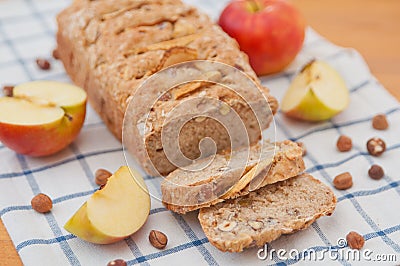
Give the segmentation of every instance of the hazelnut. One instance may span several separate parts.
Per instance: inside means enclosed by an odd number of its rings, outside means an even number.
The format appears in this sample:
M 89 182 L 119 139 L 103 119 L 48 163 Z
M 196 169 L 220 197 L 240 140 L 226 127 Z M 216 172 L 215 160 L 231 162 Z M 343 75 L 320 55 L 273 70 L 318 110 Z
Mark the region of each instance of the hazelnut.
M 367 141 L 367 149 L 370 155 L 375 156 L 379 156 L 383 154 L 386 149 L 386 145 L 384 141 L 382 139 L 375 137 Z
M 381 130 L 385 130 L 389 127 L 389 123 L 388 122 L 385 114 L 379 114 L 375 116 L 374 116 L 372 120 L 372 125 L 374 129 Z
M 106 184 L 108 179 L 112 174 L 112 173 L 107 170 L 103 169 L 98 169 L 95 173 L 95 181 L 97 185 L 102 186 Z
M 168 240 L 167 236 L 163 233 L 159 231 L 155 230 L 152 230 L 149 235 L 149 240 L 150 242 L 155 248 L 160 249 L 164 249 L 168 242 Z
M 337 148 L 340 152 L 344 152 L 349 151 L 352 149 L 352 140 L 348 136 L 342 135 L 341 135 L 337 141 Z
M 351 174 L 349 172 L 345 172 L 345 173 L 340 174 L 334 178 L 333 183 L 333 184 L 336 189 L 343 190 L 347 189 L 351 187 L 352 187 L 353 183 Z
M 374 164 L 376 165 L 372 165 L 368 172 L 369 176 L 373 179 L 377 180 L 381 179 L 384 175 L 384 171 L 382 167 L 378 165 Z
M 362 235 L 358 234 L 357 232 L 351 231 L 351 232 L 347 234 L 346 239 L 348 246 L 353 249 L 357 249 L 359 250 L 364 246 L 365 240 Z
M 8 97 L 12 97 L 13 96 L 13 92 L 14 86 L 4 86 L 3 88 L 3 92 L 4 96 Z
M 109 266 L 127 266 L 127 264 L 125 260 L 121 259 L 118 259 L 111 261 L 106 265 Z
M 262 222 L 258 221 L 249 221 L 248 223 L 254 230 L 258 230 L 262 228 L 264 224 Z
M 52 201 L 50 197 L 42 193 L 39 194 L 32 198 L 31 203 L 32 208 L 36 211 L 40 213 L 45 213 L 49 212 L 52 208 Z
M 40 69 L 45 70 L 49 70 L 51 67 L 51 65 L 49 61 L 45 59 L 41 58 L 37 58 L 39 59 L 36 59 L 36 63 Z
M 218 225 L 218 229 L 222 231 L 227 232 L 232 231 L 237 225 L 238 224 L 234 221 L 223 221 L 222 223 Z

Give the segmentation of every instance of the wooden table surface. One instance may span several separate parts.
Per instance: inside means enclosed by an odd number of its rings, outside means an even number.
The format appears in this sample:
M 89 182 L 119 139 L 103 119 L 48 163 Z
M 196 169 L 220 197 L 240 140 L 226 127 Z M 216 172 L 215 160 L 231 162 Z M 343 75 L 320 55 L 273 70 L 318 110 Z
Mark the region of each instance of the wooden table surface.
M 321 1 L 311 0 L 291 0 L 303 13 L 308 23 L 318 32 L 336 44 L 343 46 L 356 48 L 363 55 L 370 67 L 372 72 L 391 93 L 400 100 L 400 32 L 399 28 L 400 22 L 400 0 L 325 0 Z M 0 220 L 0 265 L 8 265 L 17 266 L 22 264 L 2 222 Z

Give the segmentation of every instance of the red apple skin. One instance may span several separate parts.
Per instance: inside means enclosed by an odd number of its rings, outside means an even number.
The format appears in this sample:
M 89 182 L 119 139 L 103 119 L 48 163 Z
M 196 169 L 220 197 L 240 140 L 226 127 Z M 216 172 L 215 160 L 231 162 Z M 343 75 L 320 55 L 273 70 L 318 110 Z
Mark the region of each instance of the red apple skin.
M 302 47 L 305 35 L 305 21 L 297 9 L 285 0 L 243 0 L 239 1 L 234 1 L 228 4 L 221 14 L 219 20 L 219 24 L 225 32 L 238 41 L 241 49 L 248 55 L 251 66 L 258 75 L 264 75 L 279 72 L 292 62 Z M 252 10 L 251 5 L 255 3 L 261 9 L 257 11 Z
M 61 120 L 51 123 L 43 125 L 19 125 L 4 123 L 0 123 L 0 139 L 3 144 L 17 153 L 36 157 L 43 156 L 47 156 L 55 153 L 63 149 L 75 140 L 83 125 L 86 113 L 86 103 L 79 106 L 77 106 L 64 109 L 68 113 L 68 117 L 64 116 Z

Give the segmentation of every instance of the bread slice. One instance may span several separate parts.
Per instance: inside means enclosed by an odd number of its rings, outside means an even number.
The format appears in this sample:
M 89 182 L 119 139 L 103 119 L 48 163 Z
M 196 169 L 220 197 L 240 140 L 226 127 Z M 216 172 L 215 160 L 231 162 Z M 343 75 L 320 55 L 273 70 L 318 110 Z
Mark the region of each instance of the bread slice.
M 210 207 L 201 209 L 198 217 L 205 234 L 212 245 L 222 251 L 239 252 L 248 247 L 257 246 L 261 247 L 266 243 L 275 240 L 283 234 L 289 234 L 309 227 L 315 220 L 324 215 L 331 215 L 335 208 L 337 199 L 331 189 L 319 181 L 308 174 L 303 174 L 290 179 L 266 186 L 258 190 L 250 192 L 248 195 L 238 198 L 229 200 Z
M 303 172 L 305 168 L 302 156 L 302 149 L 297 144 L 286 139 L 285 141 L 274 144 L 270 143 L 260 144 L 251 147 L 249 152 L 245 149 L 239 150 L 236 154 L 236 160 L 247 163 L 244 168 L 234 163 L 229 165 L 231 157 L 224 154 L 220 154 L 215 156 L 210 164 L 204 167 L 208 162 L 209 158 L 204 159 L 197 162 L 186 169 L 178 169 L 169 174 L 161 183 L 161 187 L 163 204 L 169 209 L 175 212 L 184 213 L 213 205 L 224 200 L 234 198 L 248 194 L 251 190 L 255 190 L 263 186 L 287 179 Z
M 194 60 L 208 60 L 221 62 L 234 67 L 243 72 L 255 83 L 264 97 L 258 97 L 254 93 L 248 92 L 249 98 L 258 101 L 265 97 L 273 114 L 277 111 L 278 105 L 277 100 L 269 94 L 269 90 L 263 87 L 248 62 L 248 58 L 240 49 L 236 41 L 230 37 L 206 15 L 178 0 L 119 0 L 117 6 L 114 0 L 90 1 L 76 0 L 58 15 L 57 51 L 66 71 L 74 82 L 88 91 L 88 100 L 110 130 L 118 139 L 122 140 L 123 121 L 125 112 L 139 86 L 154 73 L 176 63 Z M 147 108 L 135 107 L 139 114 L 135 115 L 138 120 L 148 116 L 150 118 L 145 125 L 138 124 L 133 126 L 144 126 L 143 136 L 134 135 L 133 131 L 124 132 L 124 137 L 127 150 L 136 156 L 149 175 L 166 175 L 177 167 L 168 160 L 163 148 L 161 137 L 164 119 L 163 115 L 184 101 L 202 94 L 211 95 L 234 109 L 240 116 L 248 132 L 250 143 L 255 144 L 260 138 L 262 130 L 268 127 L 269 122 L 257 127 L 257 122 L 249 107 L 252 100 L 247 102 L 219 85 L 202 84 L 178 89 L 162 98 L 149 113 L 139 113 Z M 195 159 L 200 155 L 198 144 L 205 137 L 210 137 L 216 142 L 218 151 L 229 148 L 231 144 L 223 126 L 212 119 L 197 120 L 191 119 L 182 129 L 178 140 L 183 154 L 188 158 Z M 158 85 L 141 95 L 143 102 L 154 97 L 162 96 L 156 93 Z M 224 73 L 220 73 L 217 79 L 225 79 Z M 140 145 L 144 138 L 145 148 Z M 167 142 L 176 142 L 176 138 Z

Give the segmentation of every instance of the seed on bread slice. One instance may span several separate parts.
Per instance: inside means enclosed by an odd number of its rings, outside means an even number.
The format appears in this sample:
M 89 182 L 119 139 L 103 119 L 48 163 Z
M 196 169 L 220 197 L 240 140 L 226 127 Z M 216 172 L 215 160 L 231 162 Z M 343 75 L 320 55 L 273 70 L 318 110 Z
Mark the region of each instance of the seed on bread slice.
M 331 215 L 335 208 L 337 199 L 330 188 L 307 173 L 287 180 L 272 184 L 251 192 L 247 195 L 236 199 L 231 199 L 213 206 L 201 209 L 198 217 L 201 225 L 210 243 L 222 251 L 239 252 L 248 247 L 257 246 L 261 247 L 266 243 L 274 240 L 284 234 L 289 234 L 309 227 L 315 220 L 324 215 Z
M 260 144 L 251 147 L 249 153 L 245 150 L 240 150 L 238 157 L 245 156 L 247 160 L 245 168 L 229 164 L 230 158 L 228 155 L 220 154 L 215 156 L 210 164 L 205 167 L 202 167 L 209 158 L 200 161 L 190 166 L 193 169 L 202 169 L 199 171 L 194 171 L 182 169 L 175 170 L 164 179 L 161 186 L 163 204 L 169 209 L 175 212 L 184 213 L 213 205 L 228 199 L 234 198 L 248 194 L 251 190 L 255 190 L 263 186 L 281 181 L 297 175 L 303 172 L 305 167 L 302 157 L 302 150 L 297 144 L 288 140 L 274 144 L 270 143 L 265 143 L 260 156 L 261 146 Z

